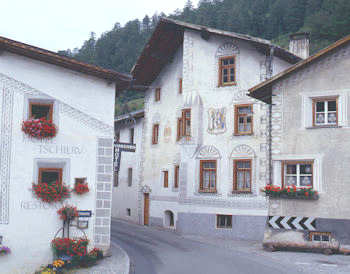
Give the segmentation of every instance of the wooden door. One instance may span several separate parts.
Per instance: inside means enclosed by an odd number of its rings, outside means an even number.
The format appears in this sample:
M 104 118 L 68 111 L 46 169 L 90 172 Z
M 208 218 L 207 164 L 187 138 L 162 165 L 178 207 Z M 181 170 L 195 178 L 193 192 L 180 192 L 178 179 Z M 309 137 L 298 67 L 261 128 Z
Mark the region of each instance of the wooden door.
M 149 225 L 149 193 L 144 193 L 144 225 Z

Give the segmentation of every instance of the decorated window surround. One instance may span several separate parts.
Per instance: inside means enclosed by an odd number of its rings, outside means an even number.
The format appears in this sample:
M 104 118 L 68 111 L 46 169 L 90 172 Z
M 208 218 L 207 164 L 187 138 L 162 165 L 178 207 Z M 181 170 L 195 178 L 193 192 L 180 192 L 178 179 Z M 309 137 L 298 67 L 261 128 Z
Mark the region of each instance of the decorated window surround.
M 218 171 L 217 164 L 217 160 L 215 159 L 211 160 L 200 160 L 200 165 L 199 184 L 199 193 L 216 193 L 217 191 L 217 182 L 218 184 L 217 175 Z M 205 189 L 203 185 L 204 183 L 203 173 L 204 175 L 205 170 L 210 172 L 214 171 L 215 173 L 215 180 L 214 187 L 211 186 L 211 181 L 209 176 L 209 187 L 206 188 Z M 206 168 L 203 166 L 207 163 L 215 164 L 215 167 L 213 168 Z
M 63 181 L 62 182 L 62 177 L 63 169 L 61 168 L 39 168 L 38 175 L 38 183 L 47 183 L 49 182 L 45 182 L 42 177 L 44 172 L 51 172 L 58 173 L 58 181 L 59 185 L 62 185 Z
M 253 169 L 253 163 L 252 159 L 233 159 L 233 178 L 234 176 L 233 185 L 233 193 L 252 193 Z M 249 188 L 241 188 L 243 189 L 238 188 L 238 172 L 239 170 L 243 171 L 245 174 L 248 170 L 249 172 L 250 179 L 249 182 Z M 238 167 L 239 163 L 249 163 L 250 168 L 240 168 Z
M 287 177 L 294 177 L 296 178 L 296 182 L 295 186 L 298 187 L 308 187 L 301 184 L 301 177 L 305 177 L 309 178 L 311 187 L 313 186 L 313 162 L 312 160 L 298 161 L 300 160 L 289 161 L 291 160 L 288 161 L 282 161 L 282 174 L 281 172 L 282 178 L 282 186 L 283 188 L 288 186 L 286 183 Z M 311 166 L 311 176 L 309 175 L 310 173 L 302 173 L 301 166 L 304 166 L 302 165 Z M 287 171 L 287 167 L 288 165 L 297 167 L 296 168 L 296 172 L 288 174 Z
M 301 124 L 300 129 L 320 129 L 329 127 L 333 127 L 350 128 L 349 124 L 348 115 L 348 94 L 350 91 L 350 89 L 344 89 L 340 90 L 335 90 L 313 91 L 307 91 L 300 93 L 302 103 L 302 107 Z M 321 99 L 324 98 L 337 98 L 337 125 L 317 126 L 313 126 L 313 99 Z M 283 93 L 282 96 L 282 106 L 283 104 Z
M 313 116 L 313 122 L 312 126 L 315 127 L 319 127 L 326 126 L 324 127 L 338 126 L 338 96 L 334 97 L 326 97 L 312 98 L 313 107 L 312 105 L 313 112 L 312 114 Z M 317 110 L 317 105 L 322 102 L 324 109 L 322 113 L 323 115 L 324 113 L 324 119 L 325 119 L 323 123 L 319 123 L 317 120 L 317 115 L 321 113 L 321 112 Z M 335 114 L 336 118 L 336 119 L 335 123 L 330 122 L 329 119 L 328 114 L 331 114 Z M 335 102 L 335 111 L 331 111 L 330 108 L 330 102 Z
M 278 155 L 274 155 L 272 160 L 273 162 L 273 166 L 272 183 L 273 185 L 282 187 L 282 162 L 285 161 L 289 162 L 298 161 L 308 162 L 313 161 L 313 176 L 312 180 L 313 184 L 313 189 L 321 193 L 323 192 L 323 174 L 322 170 L 323 156 L 322 154 L 300 154 L 296 155 L 286 154 L 282 154 Z
M 62 169 L 62 183 L 72 188 L 74 186 L 74 182 L 71 181 L 70 174 L 70 161 L 72 161 L 68 158 L 36 158 L 35 160 L 34 158 L 33 173 L 33 178 L 32 182 L 38 182 L 40 174 L 39 173 L 39 169 Z
M 159 124 L 153 124 L 152 129 L 152 144 L 155 145 L 159 143 Z
M 240 104 L 234 106 L 234 134 L 235 136 L 248 135 L 253 135 L 254 121 L 253 123 L 254 118 L 253 109 L 253 104 Z M 251 116 L 250 129 L 249 131 L 240 131 L 239 128 L 239 119 L 242 118 L 245 120 L 244 125 L 248 124 L 247 123 L 246 118 Z M 250 109 L 250 115 L 244 114 L 240 114 L 239 111 L 240 108 L 247 108 L 249 107 Z
M 44 103 L 32 101 L 29 101 L 29 112 L 28 119 L 34 118 L 33 109 L 35 107 L 48 107 L 49 109 L 48 113 L 48 117 L 34 117 L 37 119 L 41 118 L 45 118 L 48 121 L 52 121 L 53 119 L 53 103 Z
M 219 59 L 219 86 L 221 87 L 226 86 L 230 86 L 237 85 L 236 72 L 236 57 L 233 55 L 229 56 L 221 57 Z M 227 71 L 227 81 L 224 81 L 223 77 L 224 77 L 223 71 L 224 71 L 225 68 Z M 228 61 L 228 64 L 226 65 L 223 64 L 224 61 Z M 233 76 L 230 71 L 233 69 Z
M 180 169 L 179 165 L 175 165 L 174 168 L 174 188 L 177 189 L 178 189 L 179 185 L 179 169 Z
M 187 139 L 191 137 L 191 110 L 190 108 L 186 108 L 181 111 L 181 117 L 179 118 L 177 118 L 177 136 L 176 140 L 178 141 L 181 140 L 182 137 L 186 137 L 186 139 Z

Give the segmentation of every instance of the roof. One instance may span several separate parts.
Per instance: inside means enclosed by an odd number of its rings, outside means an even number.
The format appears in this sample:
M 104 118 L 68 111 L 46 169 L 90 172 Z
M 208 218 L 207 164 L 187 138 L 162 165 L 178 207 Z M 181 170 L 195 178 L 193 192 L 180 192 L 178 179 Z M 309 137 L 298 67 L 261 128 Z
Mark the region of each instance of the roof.
M 117 83 L 117 90 L 121 90 L 127 87 L 131 80 L 131 76 L 126 74 L 121 73 L 111 70 L 107 69 L 97 66 L 85 63 L 68 57 L 62 56 L 54 52 L 23 43 L 0 36 L 0 50 L 3 50 L 20 55 L 34 59 L 51 64 L 59 66 L 75 71 L 79 72 L 109 81 Z
M 150 39 L 143 50 L 131 72 L 135 80 L 135 84 L 147 86 L 151 84 L 156 78 L 164 66 L 171 61 L 174 54 L 183 41 L 184 30 L 188 29 L 201 32 L 202 36 L 205 38 L 213 34 L 246 41 L 252 43 L 257 49 L 265 54 L 270 51 L 272 45 L 274 48 L 274 55 L 292 64 L 294 64 L 301 60 L 301 58 L 282 48 L 274 45 L 268 40 L 257 38 L 247 35 L 230 32 L 192 24 L 172 19 L 165 18 L 161 18 L 154 31 Z
M 124 120 L 130 119 L 131 118 L 135 118 L 135 119 L 139 118 L 143 118 L 144 116 L 144 109 L 140 109 L 138 110 L 124 114 L 120 115 L 115 117 L 115 122 L 120 122 Z
M 310 65 L 321 58 L 327 56 L 337 49 L 341 47 L 346 45 L 350 40 L 350 34 L 342 39 L 334 43 L 306 59 L 301 61 L 269 79 L 249 89 L 249 96 L 250 96 L 268 103 L 271 101 L 271 94 L 270 87 L 276 82 L 283 79 L 293 73 L 300 70 L 309 65 Z

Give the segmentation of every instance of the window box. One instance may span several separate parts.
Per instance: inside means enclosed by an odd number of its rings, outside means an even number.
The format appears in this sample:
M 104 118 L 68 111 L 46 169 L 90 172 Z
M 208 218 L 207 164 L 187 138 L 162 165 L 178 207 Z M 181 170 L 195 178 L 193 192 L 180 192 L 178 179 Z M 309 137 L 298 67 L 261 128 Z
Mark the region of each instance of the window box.
M 54 125 L 50 119 L 49 121 L 44 118 L 39 118 L 41 119 L 30 119 L 22 123 L 22 131 L 26 134 L 32 137 L 40 139 L 48 138 L 52 138 L 56 136 L 57 132 L 57 127 L 56 129 L 55 123 Z
M 280 198 L 293 199 L 314 200 L 318 200 L 319 198 L 318 192 L 314 190 L 310 187 L 297 187 L 295 186 L 281 187 L 270 185 L 265 186 L 261 191 L 265 193 L 267 197 L 274 198 Z

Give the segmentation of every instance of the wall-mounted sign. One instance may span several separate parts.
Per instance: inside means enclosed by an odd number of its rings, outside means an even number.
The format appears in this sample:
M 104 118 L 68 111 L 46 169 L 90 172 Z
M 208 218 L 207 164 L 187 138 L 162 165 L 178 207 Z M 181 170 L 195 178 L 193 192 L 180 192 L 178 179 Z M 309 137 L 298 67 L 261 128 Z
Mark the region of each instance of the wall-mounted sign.
M 91 217 L 92 215 L 92 211 L 90 210 L 79 210 L 78 213 L 78 217 Z
M 86 220 L 78 220 L 77 225 L 78 228 L 83 229 L 87 229 L 88 227 L 88 223 L 90 223 Z

